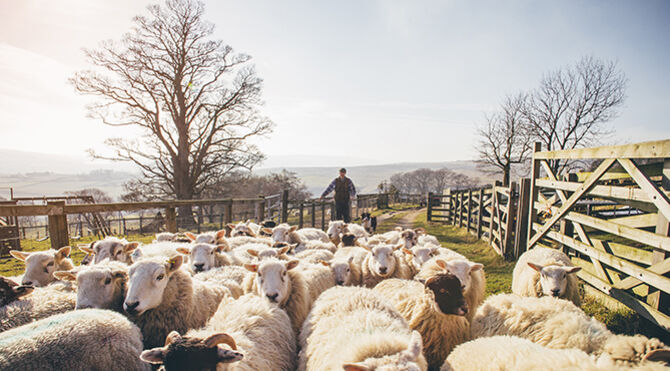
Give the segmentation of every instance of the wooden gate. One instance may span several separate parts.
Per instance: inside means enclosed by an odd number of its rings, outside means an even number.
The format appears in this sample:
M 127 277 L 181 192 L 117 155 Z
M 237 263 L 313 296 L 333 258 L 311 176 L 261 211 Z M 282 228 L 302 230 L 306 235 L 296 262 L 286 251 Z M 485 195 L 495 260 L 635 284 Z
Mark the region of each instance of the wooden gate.
M 533 157 L 531 184 L 531 205 L 529 215 L 528 247 L 543 246 L 562 248 L 582 270 L 577 274 L 586 283 L 587 290 L 597 290 L 616 299 L 658 325 L 670 330 L 670 302 L 667 297 L 670 292 L 670 239 L 669 235 L 670 205 L 670 140 L 628 145 L 541 152 L 537 143 Z M 550 160 L 579 161 L 595 161 L 595 170 L 567 180 L 559 179 L 550 166 Z

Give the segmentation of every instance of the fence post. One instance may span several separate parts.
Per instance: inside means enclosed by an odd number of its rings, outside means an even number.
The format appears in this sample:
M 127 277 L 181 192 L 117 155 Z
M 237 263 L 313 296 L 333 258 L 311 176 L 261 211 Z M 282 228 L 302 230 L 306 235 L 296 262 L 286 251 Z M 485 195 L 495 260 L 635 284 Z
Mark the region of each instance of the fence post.
M 455 216 L 456 210 L 457 196 L 457 192 L 452 192 L 450 188 L 449 205 L 450 212 L 449 210 L 450 217 L 450 221 L 452 225 L 455 225 L 456 221 Z
M 441 204 L 441 206 L 445 209 L 446 215 L 446 223 L 451 223 L 452 218 L 453 216 L 451 208 L 451 189 L 447 189 L 446 192 L 443 193 L 446 197 L 442 199 Z M 446 200 L 446 203 L 445 202 L 444 200 Z M 446 207 L 444 207 L 445 205 L 446 204 Z
M 330 219 L 331 221 L 335 220 L 336 214 L 336 204 L 334 200 L 331 203 L 331 208 L 330 206 L 331 211 L 331 215 Z M 349 203 L 351 206 L 351 201 Z M 351 214 L 351 209 L 350 211 L 350 216 Z
M 522 253 L 526 251 L 527 235 L 528 224 L 524 222 L 528 220 L 530 192 L 530 178 L 522 178 L 519 189 L 519 196 L 517 200 L 517 209 L 516 226 L 514 246 L 514 260 L 518 259 Z
M 303 228 L 304 220 L 304 202 L 301 201 L 299 205 L 299 221 L 298 225 L 299 229 L 301 229 Z
M 281 205 L 281 212 L 280 223 L 287 223 L 288 219 L 289 194 L 289 190 L 284 190 L 282 194 Z
M 432 205 L 433 193 L 431 192 L 429 192 L 427 198 L 427 221 L 430 222 L 432 221 Z
M 311 227 L 314 228 L 315 228 L 316 222 L 316 205 L 314 201 L 313 201 L 311 205 Z
M 201 206 L 198 206 L 198 210 L 196 215 L 197 217 L 197 233 L 200 234 L 201 232 L 201 224 L 203 221 L 203 216 Z
M 478 239 L 481 238 L 482 234 L 482 222 L 484 207 L 483 208 L 484 202 L 484 187 L 480 188 L 478 194 L 479 192 L 478 198 L 479 196 L 478 208 L 477 221 L 476 234 Z
M 325 216 L 326 212 L 325 201 L 322 201 L 321 204 L 321 229 L 324 230 L 325 228 Z
M 533 226 L 537 218 L 537 214 L 536 210 L 534 206 L 534 202 L 538 199 L 538 190 L 535 184 L 537 178 L 539 178 L 540 168 L 540 161 L 535 159 L 534 155 L 532 161 L 530 184 L 530 190 L 529 195 L 530 195 L 528 215 L 527 234 L 527 241 L 531 241 L 531 238 L 533 234 Z M 533 152 L 541 152 L 541 142 L 535 142 Z M 526 249 L 530 249 L 533 246 L 526 246 Z
M 176 207 L 169 207 L 165 209 L 165 215 L 166 229 L 168 232 L 175 233 L 177 232 Z
M 256 217 L 259 224 L 263 222 L 265 219 L 265 202 L 266 204 L 265 198 L 261 195 L 262 200 L 257 203 L 257 213 Z
M 458 221 L 458 226 L 461 227 L 462 227 L 463 222 L 462 218 L 463 214 L 463 196 L 464 192 L 465 191 L 461 190 L 459 192 L 459 202 Z
M 469 189 L 468 194 L 467 214 L 467 231 L 469 234 L 471 227 L 472 205 L 472 195 L 473 197 L 472 189 Z
M 490 208 L 489 213 L 490 217 L 489 230 L 489 245 L 493 245 L 494 238 L 493 234 L 494 228 L 495 216 L 498 214 L 494 214 L 496 207 L 497 199 L 497 195 L 496 188 L 498 182 L 494 181 L 491 190 L 492 190 Z
M 560 233 L 571 238 L 574 237 L 574 226 L 571 222 L 564 218 L 559 221 L 559 229 Z M 565 177 L 566 180 L 570 182 L 577 182 L 578 178 L 576 173 L 568 173 Z M 570 246 L 563 244 L 561 245 L 563 252 L 567 253 Z
M 140 214 L 139 219 L 139 234 L 143 234 L 143 214 Z
M 505 234 L 504 249 L 504 255 L 503 255 L 506 259 L 510 259 L 511 250 L 513 245 L 514 225 L 514 221 L 516 214 L 516 205 L 514 201 L 514 197 L 516 190 L 516 182 L 511 182 L 509 186 L 509 193 L 507 205 L 506 228 Z
M 357 220 L 360 216 L 360 215 L 359 211 L 361 202 L 360 201 L 360 196 L 358 195 L 356 195 L 356 218 Z
M 654 308 L 660 310 L 663 308 L 668 308 L 670 301 L 670 295 L 657 289 L 654 292 L 650 292 L 647 298 L 647 302 Z M 659 212 L 656 226 L 655 233 L 664 236 L 670 236 L 670 221 Z M 661 190 L 666 192 L 670 191 L 670 158 L 666 158 L 664 161 L 661 184 Z M 652 265 L 663 261 L 669 257 L 670 253 L 660 249 L 654 249 L 652 255 Z
M 232 223 L 233 215 L 233 201 L 231 200 L 224 204 L 224 220 L 225 224 L 227 224 Z
M 51 246 L 54 250 L 69 245 L 69 238 L 68 231 L 67 216 L 64 212 L 65 201 L 48 201 L 47 205 L 53 207 L 49 209 L 48 224 L 49 235 L 51 242 Z

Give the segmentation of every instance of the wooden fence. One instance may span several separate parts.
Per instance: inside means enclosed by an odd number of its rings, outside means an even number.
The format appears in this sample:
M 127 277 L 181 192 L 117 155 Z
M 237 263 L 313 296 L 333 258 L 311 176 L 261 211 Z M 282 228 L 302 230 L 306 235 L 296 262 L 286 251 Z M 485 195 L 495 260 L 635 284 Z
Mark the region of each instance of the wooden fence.
M 628 145 L 541 152 L 541 145 L 536 142 L 532 162 L 531 177 L 505 187 L 495 184 L 489 187 L 464 190 L 452 190 L 442 195 L 429 194 L 428 220 L 457 225 L 482 238 L 486 238 L 497 252 L 508 259 L 516 259 L 527 249 L 539 246 L 562 249 L 581 270 L 577 273 L 590 293 L 603 294 L 622 303 L 661 327 L 670 330 L 670 172 L 670 139 Z M 555 161 L 578 161 L 597 165 L 593 171 L 569 174 L 559 178 L 550 164 Z
M 529 199 L 530 179 L 522 179 L 519 188 L 514 181 L 509 187 L 502 187 L 498 181 L 491 186 L 471 189 L 457 190 L 448 190 L 444 195 L 429 194 L 427 221 L 442 222 L 463 227 L 479 238 L 485 237 L 496 252 L 509 260 L 514 260 L 525 251 L 526 232 L 524 223 L 518 223 L 519 219 L 526 222 L 528 209 L 518 205 L 524 205 L 523 201 Z
M 584 268 L 577 274 L 586 284 L 587 290 L 596 290 L 617 300 L 666 330 L 670 328 L 670 232 L 669 228 L 670 212 L 670 140 L 635 144 L 559 151 L 541 152 L 537 144 L 532 162 L 531 193 L 528 221 L 528 246 L 560 247 L 569 255 L 575 264 Z M 560 181 L 550 165 L 551 160 L 576 161 L 594 161 L 598 165 L 594 171 Z M 607 200 L 607 206 L 585 207 L 584 201 Z M 599 208 L 605 208 L 609 212 L 592 215 Z

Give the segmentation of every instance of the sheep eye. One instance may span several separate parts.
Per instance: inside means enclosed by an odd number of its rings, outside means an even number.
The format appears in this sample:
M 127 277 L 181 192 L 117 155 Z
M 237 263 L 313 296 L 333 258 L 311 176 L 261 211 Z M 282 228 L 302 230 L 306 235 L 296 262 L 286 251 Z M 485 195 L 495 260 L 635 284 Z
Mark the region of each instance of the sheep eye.
M 465 285 L 463 285 L 462 284 L 461 289 L 465 289 Z
M 161 274 L 157 276 L 156 279 L 157 280 L 159 281 L 163 279 L 164 278 L 164 274 Z
M 211 253 L 211 255 L 214 255 L 215 251 L 216 250 L 212 250 Z
M 105 285 L 109 285 L 111 282 L 111 278 L 107 277 L 105 281 Z
M 446 294 L 446 290 L 443 288 L 442 287 L 439 291 L 439 292 L 444 294 L 445 292 Z
M 50 262 L 45 266 L 50 267 L 48 266 L 53 266 L 54 264 L 54 262 Z
M 345 271 L 350 272 L 350 268 L 346 268 L 348 269 Z
M 44 272 L 46 273 L 49 273 L 48 266 L 44 268 Z

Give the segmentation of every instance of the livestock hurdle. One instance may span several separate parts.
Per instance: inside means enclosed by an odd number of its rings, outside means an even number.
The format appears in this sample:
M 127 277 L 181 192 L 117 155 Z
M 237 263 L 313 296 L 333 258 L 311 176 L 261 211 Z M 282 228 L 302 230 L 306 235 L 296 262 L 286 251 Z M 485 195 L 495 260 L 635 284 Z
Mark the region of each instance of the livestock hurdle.
M 578 274 L 590 292 L 599 292 L 617 300 L 666 330 L 670 330 L 670 190 L 670 140 L 664 140 L 627 145 L 544 152 L 536 145 L 532 163 L 530 211 L 528 217 L 528 247 L 539 246 L 562 247 L 575 264 L 583 268 Z M 587 160 L 598 161 L 599 165 L 593 172 L 580 174 L 568 180 L 559 180 L 550 166 L 550 160 L 582 161 Z M 609 205 L 600 207 L 600 211 L 583 207 L 583 200 L 607 200 Z

